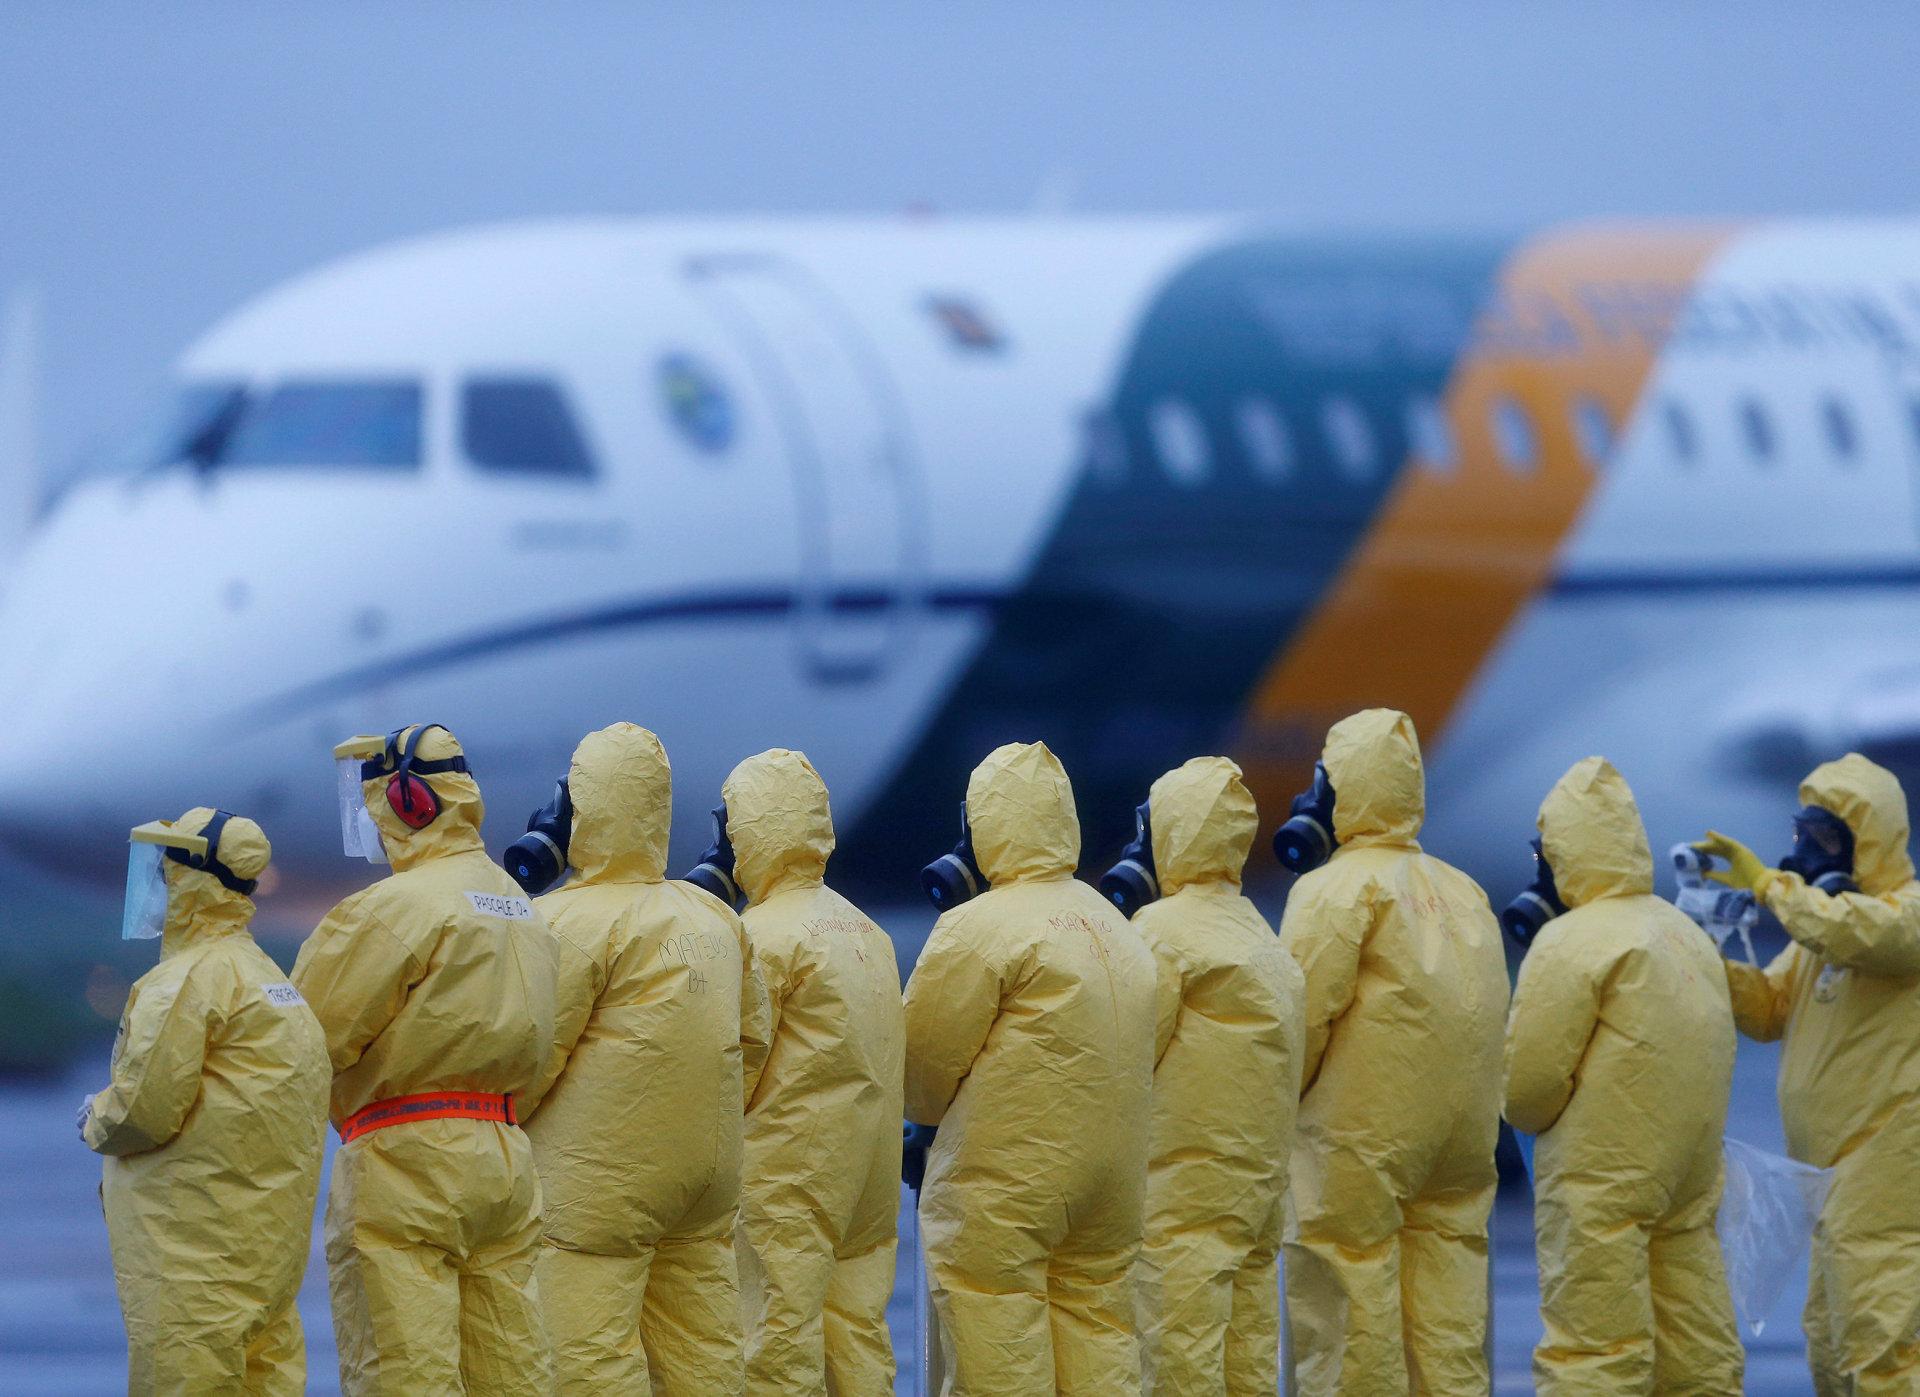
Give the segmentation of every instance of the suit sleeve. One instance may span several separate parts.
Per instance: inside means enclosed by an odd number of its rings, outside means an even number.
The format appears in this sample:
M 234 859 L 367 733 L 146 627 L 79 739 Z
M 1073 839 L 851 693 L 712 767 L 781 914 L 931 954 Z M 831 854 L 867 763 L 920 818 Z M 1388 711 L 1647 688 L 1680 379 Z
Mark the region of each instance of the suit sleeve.
M 292 980 L 315 1014 L 325 1033 L 332 1066 L 336 1074 L 353 1066 L 403 1008 L 410 990 L 425 974 L 425 965 L 385 923 L 367 896 L 352 898 L 335 908 L 302 946 L 293 971 Z
M 906 1058 L 905 1111 L 908 1119 L 921 1124 L 939 1125 L 984 1045 L 999 1014 L 1004 986 L 999 971 L 973 948 L 959 928 L 963 924 L 944 917 L 936 925 L 910 977 L 905 993 Z
M 751 940 L 739 917 L 729 913 L 740 950 L 742 973 L 740 1011 L 740 1040 L 743 1074 L 743 1108 L 754 1099 L 773 1041 L 774 1019 L 766 982 L 756 961 Z
M 756 1082 L 764 1076 L 764 1059 L 771 1056 L 771 1047 L 777 1041 L 786 1003 L 804 973 L 799 963 L 800 948 L 795 941 L 768 934 L 757 934 L 751 925 L 746 925 L 747 936 L 751 949 L 752 966 L 760 981 L 766 1002 L 765 1036 L 768 1047 L 763 1057 L 763 1068 L 756 1075 Z M 758 1099 L 757 1091 L 749 1090 L 747 1105 L 750 1115 Z
M 569 937 L 553 930 L 556 996 L 553 1045 L 534 1087 L 515 1099 L 516 1115 L 523 1122 L 532 1116 L 564 1071 L 591 1019 L 608 979 L 605 950 L 599 957 L 575 944 Z
M 158 1148 L 176 1137 L 199 1096 L 208 1041 L 218 1024 L 218 1012 L 207 991 L 205 966 L 194 966 L 176 982 L 156 984 L 140 989 L 128 1004 L 114 1057 L 110 1087 L 95 1097 L 85 1130 L 86 1144 L 106 1155 L 131 1155 Z
M 1724 963 L 1736 1026 L 1742 1034 L 1758 1041 L 1769 1042 L 1777 1040 L 1784 1034 L 1797 976 L 1802 972 L 1808 954 L 1798 945 L 1790 942 L 1765 968 L 1729 959 Z
M 1374 920 L 1370 897 L 1353 895 L 1331 879 L 1309 875 L 1295 887 L 1287 905 L 1279 937 L 1303 971 L 1305 1047 L 1300 1088 L 1304 1094 L 1316 1081 L 1335 1025 L 1352 1004 L 1357 986 L 1361 953 Z
M 1155 1039 L 1154 1060 L 1156 1067 L 1164 1056 L 1178 1027 L 1183 1007 L 1184 977 L 1180 959 L 1175 951 L 1158 938 L 1147 937 L 1147 945 L 1152 953 L 1156 976 L 1155 993 Z
M 1575 957 L 1573 936 L 1558 936 L 1536 943 L 1522 964 L 1505 1034 L 1505 1117 L 1516 1129 L 1536 1135 L 1551 1128 L 1572 1098 L 1577 1071 L 1599 1020 L 1602 979 Z
M 1911 884 L 1887 896 L 1873 896 L 1862 893 L 1828 894 L 1809 886 L 1796 873 L 1772 872 L 1760 885 L 1760 901 L 1778 917 L 1792 939 L 1810 950 L 1819 962 L 1871 975 L 1901 978 L 1920 975 L 1920 886 Z

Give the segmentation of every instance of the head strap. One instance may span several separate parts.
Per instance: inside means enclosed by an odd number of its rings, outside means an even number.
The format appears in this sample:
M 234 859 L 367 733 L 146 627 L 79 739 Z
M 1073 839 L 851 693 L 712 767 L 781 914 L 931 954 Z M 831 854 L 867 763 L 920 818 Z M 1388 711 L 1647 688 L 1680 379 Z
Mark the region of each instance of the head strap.
M 415 755 L 426 732 L 436 729 L 453 735 L 444 725 L 429 723 L 415 726 L 410 733 L 407 728 L 397 729 L 389 735 L 385 749 L 381 755 L 363 762 L 361 772 L 362 780 L 371 780 L 390 775 L 430 775 L 451 772 L 467 773 L 471 770 L 465 755 L 437 760 L 422 760 Z
M 200 833 L 206 842 L 206 853 L 202 856 L 177 847 L 167 846 L 163 851 L 166 858 L 197 871 L 209 874 L 229 890 L 250 898 L 257 889 L 259 879 L 241 879 L 217 856 L 221 834 L 233 815 L 218 809 Z

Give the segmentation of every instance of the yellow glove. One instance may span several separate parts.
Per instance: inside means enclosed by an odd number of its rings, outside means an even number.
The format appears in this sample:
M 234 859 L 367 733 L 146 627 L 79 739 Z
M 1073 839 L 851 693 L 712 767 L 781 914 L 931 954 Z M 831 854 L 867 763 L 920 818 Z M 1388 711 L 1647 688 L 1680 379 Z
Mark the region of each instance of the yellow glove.
M 1697 853 L 1726 861 L 1729 866 L 1726 870 L 1710 868 L 1705 871 L 1707 878 L 1737 889 L 1753 890 L 1769 869 L 1753 851 L 1738 841 L 1710 830 L 1705 838 L 1692 846 Z

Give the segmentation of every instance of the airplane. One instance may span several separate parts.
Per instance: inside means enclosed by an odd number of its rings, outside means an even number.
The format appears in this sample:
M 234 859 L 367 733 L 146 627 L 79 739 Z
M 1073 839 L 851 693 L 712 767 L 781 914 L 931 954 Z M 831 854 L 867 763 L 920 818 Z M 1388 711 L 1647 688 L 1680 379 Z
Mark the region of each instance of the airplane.
M 278 851 L 267 915 L 292 930 L 378 871 L 340 855 L 329 748 L 345 735 L 437 720 L 462 736 L 489 801 L 495 850 L 519 833 L 587 730 L 624 717 L 659 731 L 675 763 L 675 867 L 692 862 L 731 764 L 769 745 L 806 749 L 831 785 L 841 842 L 834 876 L 874 896 L 917 901 L 917 869 L 955 843 L 968 769 L 998 742 L 1045 739 L 1075 780 L 1088 875 L 1112 861 L 1154 776 L 1192 754 L 1225 750 L 1245 765 L 1269 833 L 1307 782 L 1327 724 L 1369 704 L 1411 712 L 1429 749 L 1428 847 L 1482 877 L 1497 903 L 1527 880 L 1536 804 L 1565 766 L 1592 751 L 1612 756 L 1636 788 L 1657 848 L 1713 825 L 1784 850 L 1798 776 L 1849 747 L 1920 772 L 1920 223 L 1902 220 L 1731 224 L 1593 223 L 1511 238 L 1312 236 L 1227 218 L 862 220 L 571 219 L 456 230 L 350 256 L 261 295 L 186 350 L 155 413 L 116 439 L 34 516 L 20 481 L 0 506 L 26 540 L 0 587 L 0 847 L 30 868 L 103 888 L 119 877 L 129 825 L 209 802 L 259 817 Z M 1279 876 L 1258 846 L 1250 874 Z

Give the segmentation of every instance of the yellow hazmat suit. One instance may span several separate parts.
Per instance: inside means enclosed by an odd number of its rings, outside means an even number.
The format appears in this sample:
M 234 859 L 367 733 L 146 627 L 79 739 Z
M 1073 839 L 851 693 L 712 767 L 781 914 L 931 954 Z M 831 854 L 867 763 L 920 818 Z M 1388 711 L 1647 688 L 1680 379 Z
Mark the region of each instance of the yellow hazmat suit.
M 995 749 L 972 774 L 965 799 L 977 862 L 992 888 L 938 919 L 906 988 L 906 1116 L 940 1128 L 930 1153 L 919 1212 L 952 1397 L 1066 1393 L 1110 1397 L 1140 1391 L 1138 1356 L 1129 1275 L 1140 1247 L 1152 1071 L 1155 974 L 1151 954 L 1108 902 L 1073 876 L 1079 853 L 1079 828 L 1070 784 L 1057 758 L 1040 743 Z
M 1414 724 L 1401 712 L 1375 709 L 1357 713 L 1330 729 L 1322 757 L 1335 793 L 1334 832 L 1338 846 L 1328 864 L 1300 877 L 1289 897 L 1280 936 L 1306 973 L 1306 1054 L 1290 1181 L 1286 1280 L 1296 1376 L 1302 1394 L 1486 1393 L 1491 1382 L 1486 1359 L 1488 1220 L 1497 1180 L 1493 1159 L 1501 1101 L 1500 1056 L 1509 985 L 1498 927 L 1482 890 L 1464 874 L 1422 852 L 1415 838 L 1424 817 L 1424 775 Z
M 548 1203 L 538 1272 L 542 1307 L 554 1342 L 559 1392 L 715 1397 L 742 1391 L 742 1333 L 733 1229 L 741 1182 L 743 1106 L 764 1061 L 767 1032 L 764 994 L 751 968 L 745 932 L 731 910 L 691 884 L 664 880 L 671 812 L 671 774 L 666 754 L 654 733 L 620 722 L 583 738 L 571 760 L 569 787 L 574 814 L 568 857 L 576 877 L 538 902 L 563 950 L 563 1000 L 591 1012 L 562 1012 L 546 1090 L 528 1100 L 527 1121 Z
M 1139 1320 L 1147 1393 L 1272 1397 L 1278 1385 L 1279 1323 L 1277 1260 L 1282 1236 L 1283 1203 L 1304 1050 L 1302 972 L 1239 886 L 1259 817 L 1236 764 L 1204 756 L 1160 777 L 1149 792 L 1152 851 L 1162 897 L 1139 910 L 1132 922 L 1154 955 L 1158 973 L 1156 1044 Z
M 426 775 L 440 814 L 421 830 L 408 827 L 389 804 L 385 776 L 363 782 L 363 796 L 394 869 L 391 875 L 337 905 L 304 944 L 293 978 L 324 1027 L 333 1067 L 332 1114 L 336 1126 L 374 1104 L 417 1095 L 522 1095 L 537 1083 L 551 1049 L 556 1009 L 555 944 L 539 917 L 481 845 L 481 791 L 464 771 Z M 335 1157 L 325 1227 L 331 1296 L 343 1387 L 347 1394 L 444 1392 L 547 1393 L 552 1385 L 551 1355 L 533 1292 L 541 1197 L 530 1146 L 520 1128 L 497 1120 L 429 1117 L 373 1129 L 344 1144 Z M 419 740 L 419 759 L 438 764 L 461 756 L 452 734 L 432 728 Z
M 1855 753 L 1813 770 L 1799 790 L 1802 803 L 1820 806 L 1845 820 L 1855 836 L 1855 892 L 1830 897 L 1793 874 L 1769 869 L 1754 890 L 1794 940 L 1765 970 L 1730 960 L 1726 966 L 1740 1031 L 1766 1042 L 1785 1036 L 1778 1095 L 1789 1149 L 1795 1158 L 1836 1172 L 1815 1236 L 1805 1326 L 1818 1394 L 1920 1393 L 1920 891 L 1907 850 L 1909 831 L 1907 800 L 1892 774 Z
M 893 945 L 886 933 L 822 881 L 835 841 L 826 787 L 802 753 L 773 749 L 736 766 L 722 788 L 738 883 L 750 905 L 743 919 L 772 1011 L 772 1046 L 747 1114 L 740 1253 L 747 1325 L 748 1394 L 830 1393 L 837 1397 L 882 1397 L 893 1392 L 894 1365 L 885 1312 L 894 1284 L 900 1161 L 904 1032 L 899 975 Z
M 114 1050 L 111 1085 L 93 1099 L 84 1132 L 87 1145 L 106 1156 L 102 1196 L 129 1343 L 129 1392 L 142 1394 L 298 1394 L 305 1389 L 305 1345 L 294 1301 L 303 1274 L 324 1146 L 329 1070 L 321 1029 L 280 968 L 257 947 L 248 931 L 254 903 L 207 873 L 165 861 L 168 897 L 159 964 L 134 984 Z M 238 879 L 257 879 L 270 861 L 269 843 L 254 821 L 233 816 L 224 827 L 216 854 Z M 216 812 L 197 807 L 174 823 L 185 834 L 204 831 Z
M 1568 912 L 1548 922 L 1527 953 L 1513 1001 L 1506 1039 L 1506 1115 L 1515 1128 L 1537 1134 L 1535 1212 L 1545 1331 L 1533 1365 L 1540 1394 L 1739 1393 L 1744 1362 L 1714 1226 L 1721 1191 L 1722 1143 L 1736 1039 L 1719 956 L 1709 937 L 1674 906 L 1652 895 L 1653 862 L 1637 807 L 1623 777 L 1603 758 L 1587 758 L 1566 773 L 1547 796 L 1539 814 L 1542 850 Z

